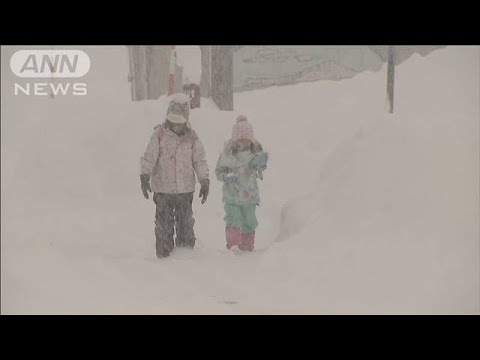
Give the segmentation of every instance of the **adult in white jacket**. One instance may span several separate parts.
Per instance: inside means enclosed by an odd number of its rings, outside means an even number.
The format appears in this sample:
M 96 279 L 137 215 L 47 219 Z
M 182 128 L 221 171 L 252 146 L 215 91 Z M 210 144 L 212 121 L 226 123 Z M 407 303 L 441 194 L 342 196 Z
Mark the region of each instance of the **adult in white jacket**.
M 175 94 L 169 105 L 165 122 L 155 127 L 144 154 L 141 159 L 140 172 L 142 193 L 148 200 L 148 192 L 154 192 L 153 199 L 156 205 L 155 227 L 156 247 L 156 253 L 159 258 L 168 256 L 174 247 L 194 247 L 195 243 L 193 210 L 192 209 L 193 195 L 195 191 L 195 174 L 201 186 L 200 193 L 202 205 L 206 201 L 209 191 L 209 172 L 204 147 L 200 140 L 189 124 L 189 107 L 188 98 L 183 94 Z M 177 234 L 174 242 L 174 230 Z

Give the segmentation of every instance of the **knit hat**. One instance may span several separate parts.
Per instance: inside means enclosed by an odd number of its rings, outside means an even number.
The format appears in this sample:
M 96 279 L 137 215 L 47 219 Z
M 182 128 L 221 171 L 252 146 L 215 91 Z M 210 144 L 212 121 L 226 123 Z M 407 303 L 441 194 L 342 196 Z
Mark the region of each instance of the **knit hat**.
M 252 141 L 253 143 L 254 139 L 254 135 L 253 126 L 248 122 L 247 118 L 243 115 L 239 115 L 236 120 L 236 124 L 233 126 L 232 135 L 232 140 L 235 141 L 242 139 L 246 139 Z
M 166 117 L 170 122 L 178 124 L 187 122 L 189 117 L 189 99 L 185 94 L 179 93 L 174 95 L 173 95 L 172 99 L 169 104 Z

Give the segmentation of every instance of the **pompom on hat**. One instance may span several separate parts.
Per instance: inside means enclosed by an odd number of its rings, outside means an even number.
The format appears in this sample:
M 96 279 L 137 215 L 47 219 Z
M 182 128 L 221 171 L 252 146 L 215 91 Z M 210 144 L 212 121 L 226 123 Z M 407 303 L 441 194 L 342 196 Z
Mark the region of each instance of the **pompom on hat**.
M 244 139 L 249 140 L 253 142 L 254 140 L 254 132 L 253 127 L 248 121 L 245 115 L 239 115 L 236 120 L 236 122 L 234 126 L 233 125 L 232 136 L 232 140 L 235 141 L 242 139 Z

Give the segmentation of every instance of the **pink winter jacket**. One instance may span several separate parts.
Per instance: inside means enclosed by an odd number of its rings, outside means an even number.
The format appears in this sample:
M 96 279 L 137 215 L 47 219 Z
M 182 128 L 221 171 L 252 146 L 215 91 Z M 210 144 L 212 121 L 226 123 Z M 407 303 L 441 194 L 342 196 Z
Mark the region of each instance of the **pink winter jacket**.
M 162 125 L 156 126 L 141 160 L 140 169 L 141 174 L 149 174 L 151 177 L 151 187 L 153 192 L 166 193 L 172 194 L 194 192 L 195 190 L 195 173 L 199 182 L 209 177 L 209 171 L 206 159 L 205 151 L 203 145 L 195 132 L 189 129 L 186 134 L 179 137 L 173 132 Z

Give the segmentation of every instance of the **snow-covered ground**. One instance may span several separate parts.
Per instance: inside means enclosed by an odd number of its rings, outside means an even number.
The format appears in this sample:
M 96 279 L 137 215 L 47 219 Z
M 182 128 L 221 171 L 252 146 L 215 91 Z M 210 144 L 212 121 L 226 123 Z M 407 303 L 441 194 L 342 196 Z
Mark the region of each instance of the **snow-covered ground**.
M 13 78 L 7 63 L 15 48 L 2 48 L 1 191 L 1 307 L 2 314 L 127 314 L 342 314 L 349 313 L 478 314 L 480 299 L 479 147 L 480 47 L 450 47 L 433 52 L 425 58 L 415 55 L 396 69 L 395 115 L 385 114 L 385 68 L 375 73 L 362 73 L 349 80 L 312 82 L 235 94 L 235 112 L 220 112 L 208 99 L 202 99 L 202 108 L 192 111 L 191 122 L 205 145 L 212 178 L 209 200 L 202 206 L 196 196 L 194 206 L 197 247 L 193 250 L 175 250 L 171 257 L 158 261 L 154 253 L 154 204 L 141 195 L 138 172 L 139 160 L 154 126 L 164 119 L 166 100 L 131 103 L 126 50 L 121 47 L 84 47 L 92 60 L 86 97 L 37 98 L 13 95 Z M 262 204 L 258 209 L 257 251 L 237 256 L 225 250 L 221 185 L 213 176 L 214 165 L 239 113 L 247 115 L 254 126 L 256 135 L 270 154 L 270 164 L 260 185 Z

